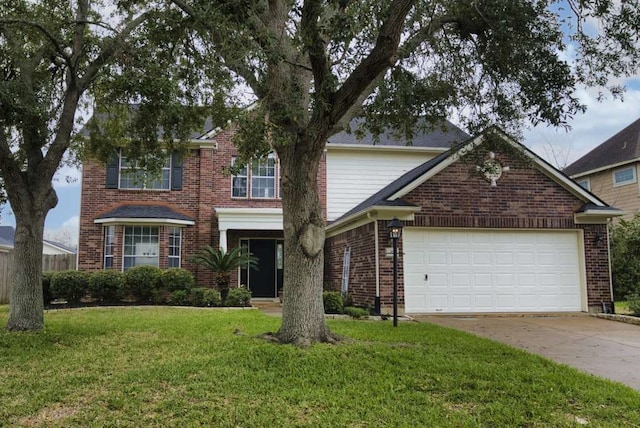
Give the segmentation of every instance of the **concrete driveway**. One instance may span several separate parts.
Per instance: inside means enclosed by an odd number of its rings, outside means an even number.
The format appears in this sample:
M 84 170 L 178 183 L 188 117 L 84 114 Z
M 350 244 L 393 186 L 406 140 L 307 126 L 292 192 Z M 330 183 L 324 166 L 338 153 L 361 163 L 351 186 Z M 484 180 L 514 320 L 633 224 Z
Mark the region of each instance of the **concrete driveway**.
M 623 383 L 640 391 L 640 326 L 601 319 L 584 314 L 573 316 L 527 316 L 487 317 L 421 316 L 419 320 L 465 331 L 511 345 L 549 358 L 557 362 L 569 365 L 588 373 Z

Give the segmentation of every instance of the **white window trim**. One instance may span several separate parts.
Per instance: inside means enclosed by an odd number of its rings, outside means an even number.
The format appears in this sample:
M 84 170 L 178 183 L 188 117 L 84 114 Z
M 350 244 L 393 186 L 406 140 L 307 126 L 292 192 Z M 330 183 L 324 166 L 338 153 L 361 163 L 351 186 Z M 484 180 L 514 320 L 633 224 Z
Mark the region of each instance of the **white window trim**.
M 114 251 L 115 247 L 115 225 L 108 225 L 103 228 L 104 245 L 103 246 L 103 269 L 114 269 L 115 265 L 114 261 L 115 261 Z M 109 236 L 111 237 L 110 252 L 111 253 L 107 254 L 107 237 Z M 107 259 L 111 259 L 111 266 L 107 268 Z
M 167 235 L 168 242 L 167 243 L 167 253 L 168 265 L 170 265 L 169 261 L 176 258 L 178 262 L 177 266 L 168 266 L 169 268 L 176 267 L 180 268 L 181 266 L 182 245 L 183 239 L 183 228 L 173 226 L 168 228 Z M 178 230 L 178 240 L 179 240 L 177 248 L 178 248 L 178 256 L 171 256 L 171 238 L 172 228 Z
M 636 170 L 635 166 L 628 166 L 630 167 L 621 168 L 613 171 L 612 174 L 613 183 L 613 187 L 617 187 L 634 183 L 637 181 L 637 177 Z M 624 181 L 618 182 L 616 182 L 616 173 L 618 173 L 627 170 L 631 170 L 633 175 L 632 179 Z
M 232 175 L 230 180 L 231 182 L 231 195 L 232 199 L 249 199 L 249 195 L 250 195 L 249 191 L 250 187 L 249 176 L 250 178 L 249 171 L 249 166 L 245 164 L 246 174 L 244 175 Z M 234 178 L 245 178 L 246 185 L 245 190 L 245 196 L 235 196 L 233 192 L 234 192 Z M 231 164 L 232 166 L 236 163 L 237 157 L 233 155 Z
M 252 171 L 253 165 L 251 164 L 246 165 L 246 175 L 243 176 L 231 175 L 231 199 L 250 200 L 277 200 L 281 199 L 280 189 L 281 181 L 281 177 L 280 164 L 278 159 L 272 152 L 266 157 L 274 159 L 274 174 L 273 178 L 274 182 L 274 197 L 268 197 L 252 196 L 252 185 L 253 173 Z M 233 179 L 237 177 L 244 177 L 246 180 L 246 196 L 233 196 Z M 237 158 L 237 157 L 233 155 L 232 160 L 232 166 Z M 263 178 L 272 178 L 265 176 L 257 176 Z
M 128 257 L 135 259 L 140 256 L 135 255 L 133 256 L 128 256 L 125 254 L 126 240 L 126 231 L 129 226 L 134 228 L 139 227 L 148 227 L 157 229 L 157 240 L 158 238 L 157 247 L 157 253 L 156 257 L 157 261 L 156 267 L 160 267 L 160 255 L 161 233 L 160 226 L 154 225 L 143 224 L 139 225 L 131 225 L 123 227 L 122 232 L 122 271 L 125 271 L 125 258 Z M 129 268 L 142 265 L 135 264 Z
M 118 190 L 133 190 L 156 191 L 160 191 L 162 192 L 171 190 L 172 176 L 172 157 L 168 154 L 168 166 L 163 166 L 160 172 L 162 177 L 164 175 L 164 171 L 167 170 L 169 175 L 168 182 L 168 186 L 165 188 L 151 188 L 147 187 L 148 177 L 146 177 L 146 169 L 138 167 L 133 168 L 129 167 L 123 167 L 122 162 L 123 157 L 122 153 L 118 153 Z M 123 169 L 128 170 L 137 170 L 141 171 L 145 174 L 145 178 L 143 183 L 141 187 L 122 187 L 122 173 Z M 135 162 L 136 166 L 138 164 L 138 159 Z
M 578 185 L 584 188 L 589 191 L 591 190 L 590 182 L 590 178 L 588 177 L 584 178 L 577 179 L 575 180 Z M 586 187 L 580 185 L 584 182 L 585 184 L 586 182 Z
M 266 176 L 258 175 L 254 176 L 253 171 L 254 165 L 252 164 L 250 181 L 251 179 L 251 189 L 250 197 L 251 199 L 266 200 L 271 200 L 278 199 L 277 190 L 278 185 L 277 180 L 278 175 L 277 166 L 278 162 L 272 152 L 264 159 L 258 160 L 256 166 L 260 169 L 260 163 L 267 162 L 271 159 L 273 159 L 273 176 Z M 268 179 L 273 180 L 273 197 L 257 196 L 253 196 L 253 181 L 254 177 L 260 179 Z M 264 168 L 268 168 L 268 162 L 266 167 Z

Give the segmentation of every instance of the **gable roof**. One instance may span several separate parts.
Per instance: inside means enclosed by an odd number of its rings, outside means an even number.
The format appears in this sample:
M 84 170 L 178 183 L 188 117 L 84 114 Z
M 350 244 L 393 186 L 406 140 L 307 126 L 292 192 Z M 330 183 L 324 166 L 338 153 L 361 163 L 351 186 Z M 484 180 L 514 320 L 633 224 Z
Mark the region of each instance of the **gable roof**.
M 568 166 L 564 169 L 565 174 L 572 176 L 584 175 L 604 168 L 627 163 L 636 160 L 640 160 L 640 118 L 632 123 L 573 163 Z
M 63 244 L 58 242 L 49 240 L 47 239 L 43 239 L 43 243 L 59 250 L 67 252 L 71 254 L 75 254 L 77 250 L 76 249 Z
M 15 241 L 15 228 L 12 226 L 0 226 L 0 246 L 9 247 L 13 248 Z M 43 244 L 51 246 L 63 251 L 70 253 L 74 253 L 77 251 L 75 249 L 60 243 L 47 239 L 43 239 Z
M 450 148 L 452 145 L 468 139 L 469 135 L 458 127 L 447 120 L 444 120 L 439 124 L 428 125 L 424 120 L 420 120 L 416 128 L 418 131 L 413 137 L 412 141 L 407 140 L 405 136 L 399 134 L 389 127 L 385 127 L 383 132 L 379 137 L 379 141 L 375 141 L 373 134 L 366 130 L 362 138 L 357 137 L 355 131 L 366 120 L 363 118 L 356 118 L 351 120 L 349 125 L 351 132 L 343 131 L 330 137 L 327 141 L 327 147 L 348 145 L 363 146 L 370 146 L 374 145 L 385 146 L 407 147 L 436 148 Z
M 13 226 L 0 226 L 0 245 L 8 246 L 13 247 L 14 243 L 15 235 L 15 230 Z
M 588 214 L 597 211 L 599 215 L 611 214 L 615 216 L 623 213 L 621 211 L 608 205 L 594 194 L 580 186 L 560 171 L 521 144 L 517 142 L 496 126 L 492 126 L 477 135 L 457 144 L 447 151 L 437 156 L 409 171 L 368 198 L 344 214 L 329 225 L 327 229 L 332 229 L 341 224 L 347 223 L 373 209 L 392 206 L 408 208 L 419 208 L 414 205 L 402 200 L 402 197 L 457 160 L 460 156 L 461 151 L 479 146 L 483 141 L 486 134 L 490 132 L 498 133 L 503 139 L 519 149 L 532 160 L 540 170 L 567 190 L 586 203 L 581 212 Z M 405 211 L 417 211 L 409 209 Z

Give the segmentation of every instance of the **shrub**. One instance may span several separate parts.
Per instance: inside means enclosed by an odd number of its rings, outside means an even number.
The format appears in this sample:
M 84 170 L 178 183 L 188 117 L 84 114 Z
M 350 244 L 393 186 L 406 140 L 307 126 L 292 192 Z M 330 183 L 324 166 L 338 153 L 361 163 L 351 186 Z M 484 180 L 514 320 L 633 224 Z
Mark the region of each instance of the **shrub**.
M 640 316 L 640 294 L 636 293 L 632 293 L 627 296 L 627 300 L 629 308 L 629 309 L 633 315 Z
M 629 220 L 622 220 L 616 225 L 612 227 L 610 243 L 611 251 L 611 270 L 614 296 L 615 300 L 622 300 L 629 294 L 636 294 L 640 293 L 640 214 Z
M 344 308 L 344 313 L 356 319 L 365 318 L 365 319 L 369 317 L 369 311 L 363 308 L 362 308 L 350 306 Z
M 250 306 L 251 293 L 244 285 L 239 287 L 230 289 L 224 304 L 230 307 L 243 307 Z
M 171 268 L 162 271 L 160 278 L 161 287 L 171 292 L 181 290 L 189 291 L 193 288 L 195 283 L 193 275 L 190 271 L 182 268 Z
M 152 292 L 152 296 L 151 299 L 152 303 L 156 304 L 157 305 L 163 305 L 168 304 L 171 299 L 171 293 L 165 289 L 163 288 L 161 289 L 157 289 Z
M 54 298 L 60 298 L 65 300 L 69 303 L 79 303 L 82 298 L 87 294 L 88 288 L 88 273 L 81 271 L 70 270 L 68 271 L 62 271 L 54 273 L 51 278 L 51 291 Z
M 189 301 L 189 296 L 187 291 L 185 290 L 177 290 L 171 293 L 171 304 L 178 306 L 184 306 L 188 305 Z
M 220 292 L 214 289 L 206 288 L 204 289 L 203 300 L 204 306 L 209 307 L 215 307 L 222 306 L 222 301 L 221 297 Z
M 158 267 L 152 266 L 136 266 L 125 271 L 124 276 L 124 289 L 139 302 L 149 302 L 154 292 L 159 289 L 159 279 L 161 275 L 161 271 Z
M 124 280 L 123 273 L 115 270 L 108 269 L 106 270 L 98 271 L 91 274 L 88 280 L 88 290 L 92 297 L 104 302 L 114 302 L 120 300 L 123 295 L 123 288 Z
M 205 288 L 192 288 L 189 293 L 188 296 L 188 300 L 190 305 L 200 307 L 205 306 L 204 301 L 204 294 Z
M 340 292 L 332 291 L 323 292 L 323 298 L 325 313 L 334 314 L 339 314 L 343 312 L 344 306 L 343 296 Z
M 51 288 L 51 279 L 54 273 L 56 272 L 52 271 L 46 271 L 48 272 L 43 272 L 42 277 L 42 282 L 41 280 L 43 292 L 43 301 L 45 305 L 49 304 L 54 298 Z

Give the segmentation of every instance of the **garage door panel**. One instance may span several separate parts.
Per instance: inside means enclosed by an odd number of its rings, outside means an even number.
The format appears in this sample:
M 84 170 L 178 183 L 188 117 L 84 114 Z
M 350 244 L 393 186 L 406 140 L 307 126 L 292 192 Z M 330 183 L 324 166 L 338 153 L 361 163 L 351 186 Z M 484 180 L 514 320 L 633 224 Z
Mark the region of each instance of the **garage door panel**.
M 474 284 L 477 290 L 478 289 L 486 288 L 490 288 L 493 286 L 493 282 L 492 275 L 489 273 L 480 273 L 478 274 L 474 274 Z
M 479 251 L 473 253 L 473 260 L 474 266 L 491 266 L 492 264 L 492 256 L 490 252 L 488 251 Z
M 440 230 L 436 231 L 417 228 L 406 228 L 404 234 L 406 309 L 409 313 L 450 312 L 511 312 L 534 311 L 581 311 L 581 276 L 580 271 L 578 233 L 563 232 L 497 231 Z M 411 253 L 422 254 L 414 257 Z
M 428 254 L 428 264 L 431 265 L 447 265 L 447 256 L 446 252 L 437 251 L 433 251 Z
M 456 266 L 469 266 L 470 264 L 470 253 L 466 252 L 455 251 L 450 253 L 450 264 Z

